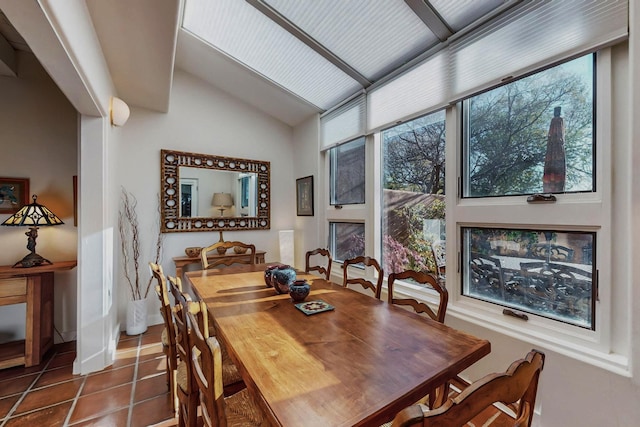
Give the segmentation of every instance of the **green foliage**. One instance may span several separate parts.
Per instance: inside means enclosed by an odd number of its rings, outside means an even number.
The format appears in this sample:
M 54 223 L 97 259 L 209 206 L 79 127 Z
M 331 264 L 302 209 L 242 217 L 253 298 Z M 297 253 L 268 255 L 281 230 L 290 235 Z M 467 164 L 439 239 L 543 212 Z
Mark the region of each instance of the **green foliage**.
M 468 166 L 471 196 L 515 194 L 529 194 L 542 191 L 542 178 L 548 131 L 554 107 L 561 106 L 565 125 L 565 145 L 567 172 L 565 188 L 570 191 L 584 190 L 591 182 L 593 149 L 592 144 L 593 118 L 591 76 L 575 72 L 569 67 L 557 67 L 514 82 L 474 97 L 465 103 L 469 112 L 468 156 L 469 160 Z M 581 61 L 590 60 L 584 57 Z

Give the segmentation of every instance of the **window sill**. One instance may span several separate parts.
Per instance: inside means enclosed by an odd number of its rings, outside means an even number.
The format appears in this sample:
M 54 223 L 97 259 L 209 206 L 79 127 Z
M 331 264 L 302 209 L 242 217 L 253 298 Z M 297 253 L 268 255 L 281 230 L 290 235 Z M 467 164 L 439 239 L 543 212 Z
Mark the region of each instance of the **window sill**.
M 629 358 L 622 354 L 608 352 L 574 342 L 570 342 L 563 334 L 553 334 L 529 327 L 525 327 L 521 320 L 506 317 L 501 314 L 502 308 L 482 311 L 476 305 L 470 304 L 463 300 L 455 302 L 450 300 L 447 308 L 446 317 L 452 317 L 482 327 L 517 340 L 526 342 L 541 349 L 547 349 L 579 361 L 608 371 L 624 377 L 632 377 Z M 438 298 L 434 291 L 429 291 L 408 283 L 399 282 L 395 291 L 430 304 L 437 304 Z M 386 294 L 387 289 L 386 282 L 382 294 Z
M 465 304 L 450 304 L 447 309 L 447 316 L 451 316 L 463 321 L 484 327 L 495 332 L 530 344 L 534 346 L 556 352 L 565 356 L 608 371 L 624 377 L 632 377 L 628 356 L 621 354 L 607 352 L 584 345 L 568 341 L 559 335 L 555 336 L 526 328 L 518 319 L 505 319 L 503 315 L 485 314 L 471 309 Z

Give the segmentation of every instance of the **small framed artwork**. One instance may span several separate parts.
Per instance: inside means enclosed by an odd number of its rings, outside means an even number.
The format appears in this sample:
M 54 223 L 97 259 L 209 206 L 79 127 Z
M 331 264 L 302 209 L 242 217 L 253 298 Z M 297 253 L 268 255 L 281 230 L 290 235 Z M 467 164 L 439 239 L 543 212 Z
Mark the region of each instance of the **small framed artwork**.
M 307 177 L 296 179 L 296 184 L 297 216 L 314 216 L 313 185 L 313 176 L 309 176 Z
M 5 213 L 13 214 L 29 203 L 30 199 L 29 188 L 29 178 L 0 178 L 0 214 Z

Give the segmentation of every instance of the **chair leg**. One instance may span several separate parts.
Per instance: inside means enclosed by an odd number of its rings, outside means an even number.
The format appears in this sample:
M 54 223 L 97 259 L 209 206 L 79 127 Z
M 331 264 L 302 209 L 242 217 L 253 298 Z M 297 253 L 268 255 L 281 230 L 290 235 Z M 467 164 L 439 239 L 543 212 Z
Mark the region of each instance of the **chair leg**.
M 177 371 L 172 369 L 171 368 L 170 379 L 170 396 L 173 408 L 174 415 L 178 413 L 180 406 L 179 399 L 177 393 Z

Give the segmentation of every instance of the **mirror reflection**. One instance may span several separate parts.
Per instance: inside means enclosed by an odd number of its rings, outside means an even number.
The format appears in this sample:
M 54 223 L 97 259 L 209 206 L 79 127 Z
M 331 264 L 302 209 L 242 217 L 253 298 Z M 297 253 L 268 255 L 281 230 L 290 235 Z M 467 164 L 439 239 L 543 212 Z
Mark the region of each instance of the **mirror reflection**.
M 270 229 L 270 162 L 168 150 L 162 149 L 161 154 L 161 232 L 248 230 Z
M 179 167 L 180 183 L 180 217 L 246 217 L 257 216 L 257 173 L 251 173 L 214 170 L 190 167 Z

